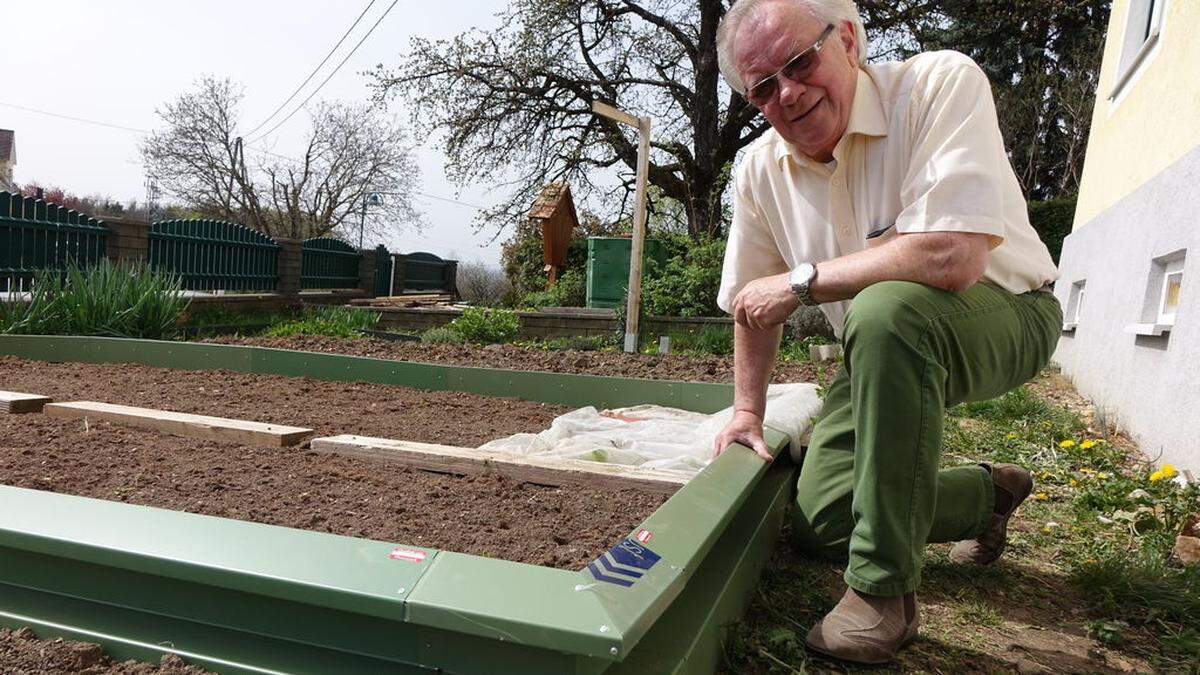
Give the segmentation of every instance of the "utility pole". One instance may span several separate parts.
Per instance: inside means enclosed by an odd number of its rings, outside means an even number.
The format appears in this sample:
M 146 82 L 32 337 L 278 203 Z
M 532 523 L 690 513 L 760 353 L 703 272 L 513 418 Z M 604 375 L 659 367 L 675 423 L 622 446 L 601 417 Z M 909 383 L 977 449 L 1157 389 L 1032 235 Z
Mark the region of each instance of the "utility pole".
M 607 104 L 595 101 L 592 107 L 594 113 L 634 127 L 638 130 L 639 138 L 636 175 L 635 202 L 626 311 L 626 326 L 624 338 L 624 352 L 637 352 L 641 301 L 641 289 L 646 218 L 647 214 L 646 199 L 650 142 L 651 118 L 632 115 Z

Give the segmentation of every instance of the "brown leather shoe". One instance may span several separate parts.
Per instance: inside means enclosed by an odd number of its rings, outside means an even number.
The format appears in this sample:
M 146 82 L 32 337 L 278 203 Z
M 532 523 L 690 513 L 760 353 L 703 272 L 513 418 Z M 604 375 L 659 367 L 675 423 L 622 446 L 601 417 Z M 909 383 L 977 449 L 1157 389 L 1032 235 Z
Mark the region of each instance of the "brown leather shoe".
M 993 484 L 996 494 L 996 508 L 984 530 L 977 538 L 956 543 L 950 551 L 949 558 L 953 563 L 987 565 L 998 559 L 1005 549 L 1007 536 L 1007 526 L 1010 519 L 1020 505 L 1033 490 L 1034 482 L 1030 473 L 1021 467 L 1013 464 L 1000 464 L 990 465 L 984 464 L 991 474 Z
M 894 597 L 870 596 L 848 588 L 844 596 L 831 612 L 815 624 L 808 634 L 806 644 L 816 652 L 842 660 L 865 664 L 883 664 L 892 660 L 900 648 L 917 637 L 919 618 L 914 593 Z

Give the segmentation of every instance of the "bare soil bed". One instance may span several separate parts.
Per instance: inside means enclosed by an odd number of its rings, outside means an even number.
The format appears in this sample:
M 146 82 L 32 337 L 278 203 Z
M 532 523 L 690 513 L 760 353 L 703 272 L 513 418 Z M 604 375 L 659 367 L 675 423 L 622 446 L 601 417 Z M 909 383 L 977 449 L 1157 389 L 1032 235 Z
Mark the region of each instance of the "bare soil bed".
M 390 463 L 311 452 L 304 447 L 270 448 L 171 436 L 108 424 L 56 419 L 34 414 L 0 416 L 0 483 L 325 532 L 433 547 L 563 568 L 580 568 L 652 512 L 665 498 L 631 489 L 618 495 L 580 486 L 553 488 L 519 483 L 495 474 L 461 477 L 416 471 Z M 60 401 L 84 399 L 311 427 L 320 435 L 351 433 L 446 444 L 475 445 L 500 435 L 543 428 L 569 408 L 520 400 L 358 383 L 343 383 L 217 371 L 187 371 L 120 364 L 52 364 L 0 356 L 0 389 L 45 394 Z
M 316 336 L 293 336 L 277 338 L 222 336 L 203 341 L 213 343 L 246 345 L 439 364 L 651 379 L 733 383 L 733 357 L 642 354 L 599 351 L 550 351 L 504 344 L 481 346 L 388 341 L 374 338 L 345 339 Z M 771 382 L 818 382 L 821 377 L 817 367 L 809 363 L 777 364 Z
M 301 447 L 269 448 L 178 437 L 114 425 L 27 415 L 0 415 L 0 484 L 50 491 L 330 533 L 431 547 L 561 568 L 578 570 L 665 502 L 664 497 L 633 490 L 605 491 L 579 486 L 555 488 L 519 483 L 496 474 L 462 477 L 428 473 L 383 462 L 316 453 Z M 91 400 L 310 427 L 320 435 L 354 433 L 470 447 L 502 435 L 540 429 L 570 408 L 521 400 L 359 383 L 345 383 L 217 371 L 198 372 L 120 364 L 54 364 L 0 356 L 0 389 L 40 393 L 61 400 Z M 41 640 L 32 631 L 0 629 L 0 673 L 204 673 L 174 656 L 157 665 L 112 661 L 98 645 L 60 640 Z

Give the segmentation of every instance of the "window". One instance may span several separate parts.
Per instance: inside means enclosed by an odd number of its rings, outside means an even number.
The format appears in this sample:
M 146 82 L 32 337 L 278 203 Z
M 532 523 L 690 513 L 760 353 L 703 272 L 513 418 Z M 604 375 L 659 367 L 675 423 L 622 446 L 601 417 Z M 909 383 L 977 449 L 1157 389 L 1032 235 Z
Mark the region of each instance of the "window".
M 1158 315 L 1158 324 L 1174 325 L 1179 301 L 1179 297 L 1182 284 L 1182 269 L 1173 272 L 1169 271 L 1164 277 Z
M 1149 60 L 1159 41 L 1167 0 L 1129 0 L 1116 81 L 1108 98 L 1113 100 Z
M 1072 284 L 1064 314 L 1064 318 L 1063 331 L 1074 331 L 1078 324 L 1085 293 L 1086 280 L 1081 280 Z
M 1182 249 L 1153 259 L 1139 323 L 1128 326 L 1126 332 L 1148 336 L 1161 336 L 1170 331 L 1175 324 L 1180 302 L 1186 257 L 1186 250 Z

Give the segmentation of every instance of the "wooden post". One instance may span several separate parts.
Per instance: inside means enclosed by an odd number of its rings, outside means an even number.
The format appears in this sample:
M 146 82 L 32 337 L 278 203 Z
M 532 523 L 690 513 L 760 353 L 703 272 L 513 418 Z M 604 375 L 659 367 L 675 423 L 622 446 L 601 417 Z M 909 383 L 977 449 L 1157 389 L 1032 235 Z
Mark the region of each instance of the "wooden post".
M 626 324 L 624 339 L 624 352 L 637 352 L 641 299 L 641 289 L 645 228 L 647 215 L 646 200 L 650 143 L 651 119 L 647 117 L 637 117 L 600 102 L 593 102 L 593 109 L 595 113 L 637 128 L 639 135 L 639 140 L 636 175 L 635 205 L 627 295 Z

